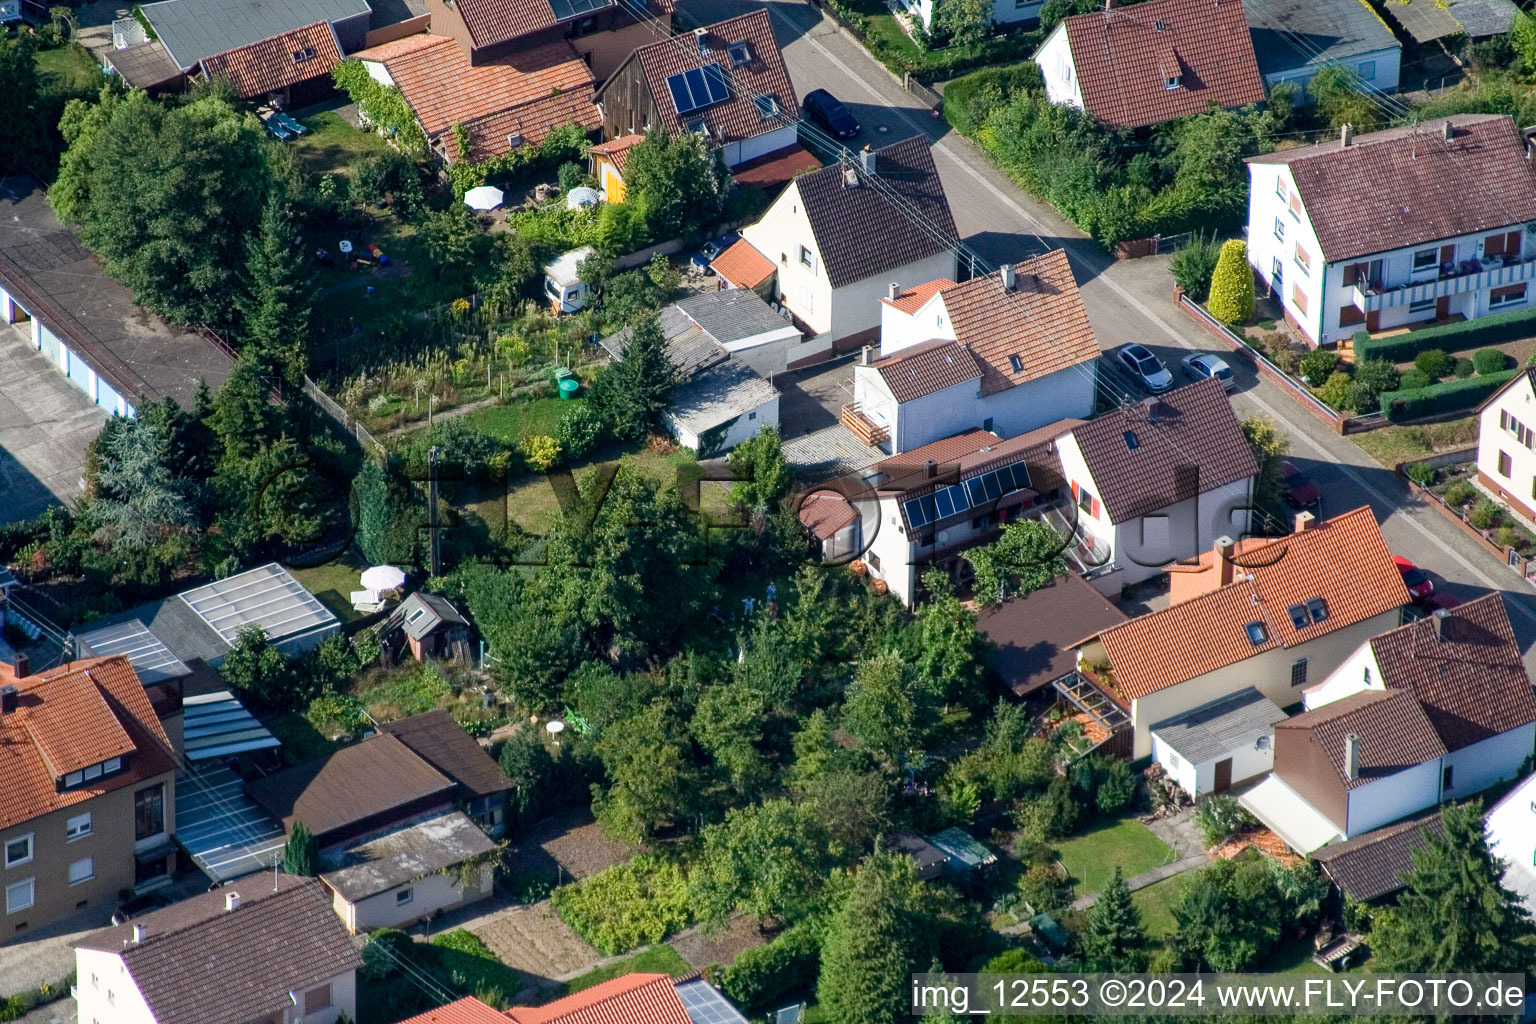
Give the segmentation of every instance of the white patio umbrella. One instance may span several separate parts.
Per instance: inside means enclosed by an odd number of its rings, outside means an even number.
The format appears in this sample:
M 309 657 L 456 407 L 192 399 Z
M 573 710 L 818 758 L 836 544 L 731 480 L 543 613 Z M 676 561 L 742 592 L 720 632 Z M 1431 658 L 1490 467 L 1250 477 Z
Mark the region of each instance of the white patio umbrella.
M 388 591 L 397 589 L 404 585 L 406 578 L 404 571 L 394 566 L 384 565 L 369 568 L 361 574 L 361 585 L 366 589 L 380 591 Z
M 466 191 L 463 202 L 472 209 L 479 211 L 486 211 L 494 209 L 502 204 L 504 200 L 504 194 L 501 190 L 489 185 L 483 185 Z

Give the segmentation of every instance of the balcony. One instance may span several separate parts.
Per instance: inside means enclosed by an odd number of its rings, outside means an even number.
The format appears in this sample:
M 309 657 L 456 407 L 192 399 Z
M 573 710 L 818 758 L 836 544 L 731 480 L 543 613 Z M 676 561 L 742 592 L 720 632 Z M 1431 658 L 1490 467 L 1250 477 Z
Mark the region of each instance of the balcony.
M 858 403 L 851 403 L 842 407 L 839 421 L 866 446 L 877 448 L 890 440 L 888 430 L 870 419 L 861 409 Z
M 1365 287 L 1351 286 L 1348 290 L 1352 303 L 1364 313 L 1435 300 L 1447 296 L 1516 284 L 1536 280 L 1536 256 L 1505 264 L 1500 257 L 1492 257 L 1482 261 L 1470 260 L 1450 268 L 1442 268 L 1437 279 L 1385 289 L 1377 282 Z

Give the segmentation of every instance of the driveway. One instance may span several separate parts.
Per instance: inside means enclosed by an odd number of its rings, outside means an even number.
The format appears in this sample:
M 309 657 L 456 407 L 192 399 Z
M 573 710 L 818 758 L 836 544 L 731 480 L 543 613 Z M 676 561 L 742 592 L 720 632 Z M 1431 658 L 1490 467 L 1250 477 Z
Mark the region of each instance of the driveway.
M 0 323 L 0 492 L 6 499 L 0 511 L 0 523 L 34 518 L 50 505 L 71 500 L 80 494 L 86 444 L 97 435 L 108 414 L 92 402 L 40 353 L 32 349 L 20 331 Z

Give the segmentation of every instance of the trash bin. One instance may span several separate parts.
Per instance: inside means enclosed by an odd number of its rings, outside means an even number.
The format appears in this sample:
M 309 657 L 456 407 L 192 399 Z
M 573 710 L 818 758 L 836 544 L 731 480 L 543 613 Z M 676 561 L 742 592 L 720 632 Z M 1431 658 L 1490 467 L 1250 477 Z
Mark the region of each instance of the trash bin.
M 559 391 L 561 400 L 570 400 L 574 398 L 579 390 L 580 386 L 579 381 L 573 378 L 564 378 L 559 381 Z

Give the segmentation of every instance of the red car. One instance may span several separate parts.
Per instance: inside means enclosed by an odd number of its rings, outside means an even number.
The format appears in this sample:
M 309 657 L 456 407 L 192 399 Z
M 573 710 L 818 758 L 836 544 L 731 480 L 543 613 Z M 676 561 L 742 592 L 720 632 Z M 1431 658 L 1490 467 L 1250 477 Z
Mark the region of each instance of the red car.
M 1424 600 L 1434 593 L 1434 585 L 1427 575 L 1420 570 L 1409 560 L 1400 556 L 1393 556 L 1394 561 L 1411 596 L 1417 601 Z
M 1300 510 L 1308 509 L 1317 505 L 1321 497 L 1320 490 L 1316 484 L 1288 459 L 1282 463 L 1281 473 L 1284 498 L 1291 507 Z

